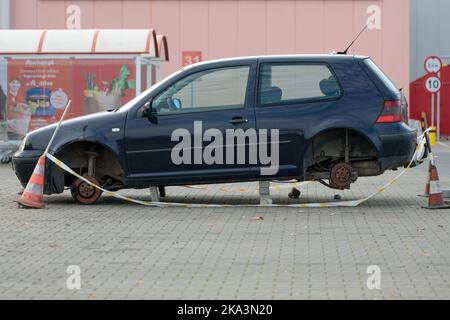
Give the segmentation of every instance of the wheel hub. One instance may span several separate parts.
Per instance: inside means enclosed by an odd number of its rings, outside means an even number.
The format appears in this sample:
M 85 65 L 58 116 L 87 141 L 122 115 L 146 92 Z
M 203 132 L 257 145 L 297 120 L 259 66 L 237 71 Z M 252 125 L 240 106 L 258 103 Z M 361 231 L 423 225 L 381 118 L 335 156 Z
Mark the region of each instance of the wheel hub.
M 83 181 L 79 186 L 78 189 L 80 196 L 82 196 L 84 198 L 89 198 L 93 196 L 95 192 L 96 191 L 94 187 L 87 183 Z
M 342 162 L 335 165 L 333 167 L 331 171 L 330 180 L 331 184 L 341 189 L 348 189 L 353 181 L 352 177 L 352 173 L 353 169 L 352 168 L 349 164 L 345 163 Z
M 72 182 L 71 189 L 71 194 L 75 201 L 82 204 L 91 204 L 96 202 L 101 195 L 102 191 L 96 188 L 85 181 L 81 179 L 77 179 Z M 96 185 L 99 185 L 99 182 L 93 177 L 85 175 L 84 178 Z

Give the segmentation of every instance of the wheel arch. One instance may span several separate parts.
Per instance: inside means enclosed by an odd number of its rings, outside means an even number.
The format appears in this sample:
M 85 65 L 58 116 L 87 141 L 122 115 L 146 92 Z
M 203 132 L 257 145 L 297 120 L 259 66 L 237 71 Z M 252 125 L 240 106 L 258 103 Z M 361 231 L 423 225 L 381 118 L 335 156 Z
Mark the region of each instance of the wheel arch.
M 303 162 L 302 166 L 304 175 L 309 167 L 315 163 L 313 157 L 315 152 L 313 149 L 314 142 L 330 133 L 336 131 L 345 132 L 345 130 L 349 130 L 349 133 L 362 139 L 370 146 L 370 150 L 375 154 L 370 154 L 370 156 L 375 156 L 378 160 L 380 156 L 380 150 L 378 146 L 379 145 L 377 140 L 365 132 L 360 128 L 353 126 L 340 125 L 340 126 L 327 127 L 323 128 L 317 130 L 313 133 L 307 138 L 307 144 L 304 155 L 302 160 Z M 340 137 L 343 139 L 343 136 Z
M 91 139 L 79 139 L 70 141 L 58 147 L 54 155 L 60 160 L 73 169 L 87 168 L 88 156 L 83 152 L 88 151 L 94 151 L 99 154 L 97 158 L 95 167 L 96 173 L 96 178 L 100 179 L 107 176 L 115 179 L 115 180 L 123 182 L 125 178 L 125 167 L 121 161 L 120 156 L 108 145 L 97 140 Z

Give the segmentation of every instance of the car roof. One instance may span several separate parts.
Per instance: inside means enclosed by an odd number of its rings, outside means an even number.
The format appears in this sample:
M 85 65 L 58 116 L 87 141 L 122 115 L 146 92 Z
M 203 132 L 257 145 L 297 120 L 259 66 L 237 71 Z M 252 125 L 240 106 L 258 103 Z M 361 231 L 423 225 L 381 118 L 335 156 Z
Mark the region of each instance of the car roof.
M 265 61 L 275 61 L 280 62 L 284 61 L 301 60 L 306 61 L 329 62 L 346 60 L 350 61 L 356 59 L 365 59 L 369 58 L 368 56 L 352 55 L 340 54 L 334 53 L 329 54 L 295 54 L 273 55 L 261 55 L 253 56 L 233 57 L 220 59 L 210 60 L 189 65 L 183 68 L 183 70 L 191 68 L 191 67 L 206 66 L 210 64 L 216 64 L 232 62 L 240 63 L 241 62 L 247 62 L 256 60 Z

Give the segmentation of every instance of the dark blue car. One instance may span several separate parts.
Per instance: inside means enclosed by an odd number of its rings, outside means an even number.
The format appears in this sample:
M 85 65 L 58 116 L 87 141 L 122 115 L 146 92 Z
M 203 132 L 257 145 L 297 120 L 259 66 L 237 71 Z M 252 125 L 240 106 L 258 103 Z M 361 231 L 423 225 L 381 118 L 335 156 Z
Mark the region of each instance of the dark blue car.
M 410 161 L 416 146 L 416 131 L 407 126 L 407 103 L 402 93 L 368 57 L 332 54 L 244 57 L 201 63 L 182 69 L 146 91 L 120 108 L 65 121 L 51 147 L 51 153 L 79 173 L 111 191 L 126 188 L 266 180 L 296 179 L 300 181 L 318 180 L 332 188 L 347 189 L 359 177 L 380 175 L 385 171 L 402 167 Z M 53 125 L 29 133 L 13 158 L 13 167 L 21 183 L 25 186 L 39 157 L 45 149 L 55 129 Z M 94 203 L 101 194 L 96 190 L 47 161 L 44 193 L 49 194 L 63 192 L 65 186 L 70 187 L 75 200 L 82 203 Z

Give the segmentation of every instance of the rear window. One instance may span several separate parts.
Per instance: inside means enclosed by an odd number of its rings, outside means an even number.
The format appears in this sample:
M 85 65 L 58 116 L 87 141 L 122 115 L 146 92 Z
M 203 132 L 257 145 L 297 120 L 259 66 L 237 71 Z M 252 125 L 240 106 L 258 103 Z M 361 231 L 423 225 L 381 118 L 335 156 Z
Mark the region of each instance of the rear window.
M 394 93 L 398 93 L 400 91 L 397 87 L 387 75 L 370 59 L 365 59 L 364 62 L 369 69 L 371 69 L 380 80 L 386 85 L 388 89 Z

